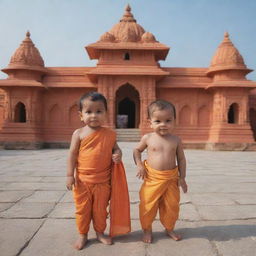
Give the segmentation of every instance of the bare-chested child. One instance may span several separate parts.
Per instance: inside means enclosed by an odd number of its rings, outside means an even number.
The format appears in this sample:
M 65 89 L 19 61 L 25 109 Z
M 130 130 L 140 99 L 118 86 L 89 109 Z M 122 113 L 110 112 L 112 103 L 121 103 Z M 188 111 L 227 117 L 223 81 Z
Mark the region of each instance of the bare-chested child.
M 137 177 L 144 179 L 140 192 L 140 220 L 143 231 L 143 242 L 148 243 L 152 243 L 152 224 L 159 208 L 160 220 L 166 230 L 167 235 L 177 241 L 181 239 L 181 236 L 173 231 L 176 222 L 179 214 L 179 206 L 180 194 L 178 185 L 180 185 L 185 194 L 187 191 L 187 185 L 185 180 L 186 172 L 186 161 L 180 138 L 173 134 L 176 116 L 174 104 L 163 100 L 157 100 L 148 105 L 148 116 L 153 132 L 144 135 L 134 151 L 134 159 L 138 170 Z M 143 162 L 141 158 L 141 154 L 147 148 L 147 159 Z

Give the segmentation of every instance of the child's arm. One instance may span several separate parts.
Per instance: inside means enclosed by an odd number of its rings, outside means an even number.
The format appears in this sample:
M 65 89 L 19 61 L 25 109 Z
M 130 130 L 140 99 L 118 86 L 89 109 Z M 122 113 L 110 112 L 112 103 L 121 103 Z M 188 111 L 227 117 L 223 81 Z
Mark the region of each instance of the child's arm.
M 137 146 L 133 151 L 133 156 L 135 163 L 137 166 L 138 171 L 136 176 L 140 179 L 140 178 L 144 179 L 146 175 L 146 171 L 143 163 L 141 159 L 141 154 L 147 147 L 147 140 L 148 136 L 146 133 L 141 139 L 141 140 Z
M 79 134 L 80 130 L 79 129 L 75 131 L 74 132 L 72 136 L 71 141 L 68 158 L 67 163 L 67 173 L 66 186 L 68 190 L 72 190 L 72 188 L 75 183 L 74 172 L 76 167 L 78 154 L 80 142 L 80 139 Z
M 119 163 L 121 160 L 122 156 L 122 152 L 117 143 L 116 141 L 114 148 L 113 146 L 113 150 L 112 159 L 115 163 Z
M 187 191 L 187 185 L 185 180 L 186 174 L 186 162 L 185 155 L 183 149 L 181 140 L 179 138 L 177 149 L 177 158 L 179 173 L 179 184 L 182 188 L 183 192 L 186 193 Z

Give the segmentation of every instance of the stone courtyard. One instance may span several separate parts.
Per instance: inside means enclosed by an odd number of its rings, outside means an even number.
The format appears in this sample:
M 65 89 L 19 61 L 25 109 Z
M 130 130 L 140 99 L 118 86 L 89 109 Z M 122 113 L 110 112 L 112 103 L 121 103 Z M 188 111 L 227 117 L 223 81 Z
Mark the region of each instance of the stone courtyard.
M 123 150 L 123 159 L 126 169 L 131 203 L 132 233 L 114 239 L 114 245 L 110 246 L 100 244 L 95 238 L 95 234 L 91 228 L 89 235 L 89 242 L 82 251 L 77 252 L 71 247 L 77 236 L 74 215 L 74 208 L 71 192 L 67 191 L 65 185 L 66 160 L 68 149 L 23 150 L 15 151 L 0 150 L 0 256 L 35 256 L 112 255 L 146 256 L 171 255 L 179 256 L 183 255 L 210 256 L 254 256 L 256 251 L 256 156 L 254 152 L 207 151 L 195 150 L 186 150 L 187 166 L 187 180 L 189 187 L 189 191 L 186 195 L 181 192 L 181 206 L 180 217 L 175 229 L 183 236 L 183 240 L 178 242 L 171 240 L 164 234 L 163 229 L 158 219 L 154 222 L 154 242 L 148 246 L 140 241 L 142 235 L 139 222 L 138 213 L 139 198 L 138 193 L 141 183 L 136 177 L 136 169 L 132 159 L 132 150 L 135 144 L 131 142 L 127 143 L 121 142 L 120 146 Z

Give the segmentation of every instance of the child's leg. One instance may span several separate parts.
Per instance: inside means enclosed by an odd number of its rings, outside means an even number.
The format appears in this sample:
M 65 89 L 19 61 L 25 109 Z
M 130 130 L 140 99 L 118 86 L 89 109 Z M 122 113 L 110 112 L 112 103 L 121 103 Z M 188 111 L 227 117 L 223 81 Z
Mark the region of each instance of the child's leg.
M 151 243 L 152 241 L 152 224 L 154 220 L 157 213 L 158 208 L 158 204 L 157 191 L 155 191 L 154 187 L 149 187 L 146 182 L 144 182 L 141 188 L 140 193 L 140 203 L 139 207 L 140 215 L 140 220 L 143 231 L 143 239 L 142 237 L 143 242 L 147 243 Z
M 83 248 L 87 241 L 87 234 L 89 230 L 89 227 L 91 219 L 91 215 L 92 203 L 91 205 L 92 200 L 90 191 L 90 187 L 86 184 L 80 183 L 78 183 L 76 187 L 74 189 L 73 193 L 76 209 L 76 222 L 79 233 L 79 236 L 77 240 L 74 245 L 76 249 L 80 250 Z
M 173 231 L 174 227 L 179 215 L 179 204 L 180 196 L 179 189 L 176 183 L 172 182 L 168 187 L 167 191 L 163 194 L 161 199 L 159 203 L 159 210 L 160 220 L 163 225 L 166 229 L 167 235 L 171 237 L 173 239 L 177 241 L 181 239 L 181 236 Z
M 104 232 L 106 228 L 107 211 L 107 207 L 109 202 L 110 196 L 110 186 L 107 182 L 102 184 L 96 184 L 94 185 L 93 198 L 93 223 L 95 231 L 96 231 L 97 239 L 101 242 L 105 244 L 112 244 L 112 239 L 108 236 L 104 235 Z

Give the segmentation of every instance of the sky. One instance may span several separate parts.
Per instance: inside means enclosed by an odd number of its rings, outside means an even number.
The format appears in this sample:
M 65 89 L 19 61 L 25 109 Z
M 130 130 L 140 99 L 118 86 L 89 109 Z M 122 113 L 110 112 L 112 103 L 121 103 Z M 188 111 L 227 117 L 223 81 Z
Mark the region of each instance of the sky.
M 217 48 L 223 39 L 225 30 L 229 32 L 230 38 L 243 57 L 248 68 L 256 70 L 256 4 L 256 0 L 0 0 L 0 30 L 1 34 L 0 47 L 0 69 L 5 68 L 8 64 L 12 55 L 25 37 L 26 31 L 30 31 L 32 40 L 40 52 L 47 67 L 70 67 L 95 66 L 96 61 L 90 60 L 84 48 L 88 44 L 96 42 L 102 34 L 111 29 L 120 19 L 124 12 L 125 7 L 129 2 L 133 14 L 138 23 L 147 31 L 153 33 L 158 41 L 169 46 L 170 50 L 166 60 L 160 62 L 162 67 L 208 67 Z M 256 71 L 246 76 L 251 80 L 256 80 Z M 7 78 L 4 73 L 0 71 L 0 78 Z

